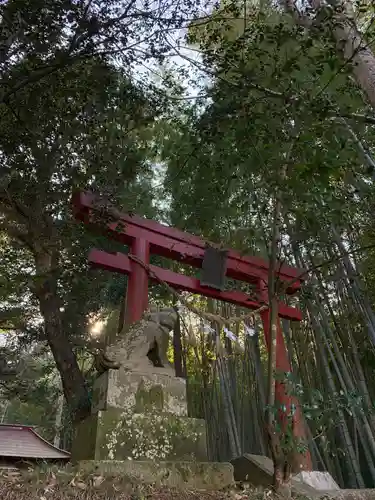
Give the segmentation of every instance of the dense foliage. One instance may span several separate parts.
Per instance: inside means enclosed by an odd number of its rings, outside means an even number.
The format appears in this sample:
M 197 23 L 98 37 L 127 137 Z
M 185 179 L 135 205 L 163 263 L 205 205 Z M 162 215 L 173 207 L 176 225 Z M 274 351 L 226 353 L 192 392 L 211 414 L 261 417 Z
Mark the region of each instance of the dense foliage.
M 374 260 L 373 183 L 375 169 L 373 124 L 375 61 L 371 51 L 372 6 L 355 6 L 355 19 L 346 1 L 339 10 L 334 2 L 298 12 L 295 5 L 287 1 L 279 4 L 224 2 L 202 18 L 203 5 L 194 1 L 147 4 L 141 9 L 137 2 L 12 0 L 0 6 L 0 300 L 0 330 L 6 340 L 0 353 L 2 418 L 28 422 L 43 415 L 35 401 L 41 400 L 49 419 L 43 432 L 51 440 L 64 420 L 59 410 L 60 376 L 69 417 L 84 418 L 90 407 L 90 385 L 93 374 L 89 329 L 92 320 L 118 306 L 124 294 L 125 279 L 87 270 L 87 250 L 94 245 L 110 249 L 121 248 L 75 223 L 70 209 L 73 191 L 88 188 L 111 199 L 123 209 L 156 218 L 228 246 L 271 259 L 276 257 L 309 270 L 299 303 L 305 316 L 301 325 L 282 324 L 295 377 L 293 386 L 304 406 L 314 466 L 330 470 L 340 485 L 352 487 L 375 484 L 375 422 L 373 412 L 375 389 L 371 376 L 375 365 Z M 213 459 L 227 460 L 242 452 L 267 453 L 267 445 L 262 430 L 266 394 L 267 356 L 259 321 L 254 322 L 255 335 L 244 342 L 244 354 L 235 353 L 231 341 L 225 338 L 226 355 L 217 356 L 205 336 L 200 322 L 188 315 L 182 325 L 182 335 L 197 335 L 196 347 L 188 348 L 183 341 L 183 370 L 188 371 L 191 411 L 200 417 L 210 414 L 210 451 Z M 198 306 L 230 315 L 228 307 L 199 300 Z M 152 298 L 169 304 L 173 298 L 159 286 Z M 329 400 L 330 416 L 325 419 L 321 407 Z M 362 29 L 363 38 L 355 45 L 352 37 Z M 34 365 L 25 352 L 34 352 L 38 360 Z M 245 334 L 237 325 L 239 337 Z
M 184 15 L 184 6 L 163 5 L 168 14 L 139 9 L 133 2 L 69 2 L 12 1 L 2 4 L 0 15 L 1 56 L 0 135 L 1 166 L 0 177 L 0 226 L 3 240 L 5 289 L 3 307 L 8 317 L 16 299 L 23 302 L 21 315 L 32 314 L 35 323 L 35 308 L 39 309 L 44 326 L 40 340 L 47 340 L 62 378 L 64 393 L 70 407 L 78 419 L 88 413 L 90 404 L 84 380 L 71 344 L 71 338 L 84 335 L 89 313 L 95 313 L 102 305 L 99 292 L 104 282 L 87 274 L 86 251 L 92 243 L 81 228 L 72 222 L 70 202 L 74 190 L 89 188 L 126 204 L 128 209 L 150 211 L 153 203 L 149 194 L 150 170 L 145 154 L 149 138 L 147 132 L 163 108 L 163 98 L 153 87 L 134 80 L 132 72 L 141 52 L 142 61 L 159 59 L 168 49 L 161 36 L 161 27 L 181 26 Z M 149 43 L 146 57 L 141 50 L 145 35 Z

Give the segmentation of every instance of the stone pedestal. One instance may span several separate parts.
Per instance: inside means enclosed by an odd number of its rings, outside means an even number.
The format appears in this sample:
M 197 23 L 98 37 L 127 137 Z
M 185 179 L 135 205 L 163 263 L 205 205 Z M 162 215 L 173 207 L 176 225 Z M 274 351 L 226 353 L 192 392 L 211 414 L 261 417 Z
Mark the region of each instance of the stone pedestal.
M 176 377 L 167 355 L 170 334 L 179 319 L 174 308 L 167 308 L 160 311 L 149 312 L 106 349 L 106 356 L 98 360 L 103 370 L 115 365 L 120 366 L 120 370 L 109 370 L 99 377 L 94 384 L 91 416 L 77 426 L 71 456 L 73 462 L 78 462 L 78 469 L 84 470 L 107 471 L 148 482 L 169 485 L 175 484 L 183 487 L 222 488 L 230 485 L 233 480 L 233 467 L 229 464 L 214 464 L 207 461 L 205 421 L 188 417 L 185 380 Z
M 234 477 L 235 481 L 247 482 L 253 486 L 266 488 L 272 486 L 273 482 L 273 475 L 274 469 L 272 460 L 265 456 L 245 454 L 240 457 L 238 457 L 231 462 L 234 468 Z M 304 471 L 292 476 L 292 492 L 307 498 L 319 498 L 323 497 L 322 492 L 327 493 L 329 496 L 340 488 L 328 472 L 313 471 L 309 472 Z
M 145 373 L 127 372 L 121 370 L 110 370 L 98 378 L 94 386 L 92 409 L 92 415 L 77 426 L 72 453 L 73 461 L 86 460 L 103 460 L 202 461 L 207 461 L 205 420 L 189 418 L 187 414 L 186 391 L 185 380 L 155 373 Z
M 78 464 L 78 473 L 88 476 L 97 475 L 107 478 L 119 478 L 123 481 L 134 483 L 150 484 L 154 486 L 163 487 L 193 490 L 220 490 L 232 486 L 233 482 L 233 467 L 228 463 L 196 462 L 175 462 L 131 461 L 110 461 L 83 461 Z M 185 497 L 184 493 L 180 497 Z
M 72 453 L 72 460 L 164 460 L 207 461 L 205 433 L 205 424 L 203 420 L 180 417 L 170 414 L 163 415 L 153 412 L 146 414 L 128 413 L 118 409 L 111 408 L 105 411 L 99 411 L 78 425 Z
M 150 373 L 127 372 L 121 370 L 109 370 L 98 378 L 94 384 L 93 392 L 92 413 L 106 410 L 110 408 L 116 408 L 125 410 L 134 413 L 146 413 L 154 411 L 182 416 L 187 416 L 186 383 L 184 379 L 169 376 L 164 374 Z

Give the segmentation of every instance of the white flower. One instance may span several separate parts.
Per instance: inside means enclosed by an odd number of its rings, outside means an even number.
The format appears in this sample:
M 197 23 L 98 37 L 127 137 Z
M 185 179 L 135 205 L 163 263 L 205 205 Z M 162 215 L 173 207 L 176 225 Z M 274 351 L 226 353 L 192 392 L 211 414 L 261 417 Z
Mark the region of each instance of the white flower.
M 249 325 L 244 324 L 244 330 L 246 335 L 253 336 L 255 335 L 255 329 L 251 327 L 247 326 Z
M 210 325 L 206 324 L 204 324 L 203 329 L 205 333 L 215 333 L 215 331 Z
M 237 341 L 237 338 L 235 334 L 225 327 L 223 329 L 226 335 L 226 337 L 230 339 L 235 342 Z

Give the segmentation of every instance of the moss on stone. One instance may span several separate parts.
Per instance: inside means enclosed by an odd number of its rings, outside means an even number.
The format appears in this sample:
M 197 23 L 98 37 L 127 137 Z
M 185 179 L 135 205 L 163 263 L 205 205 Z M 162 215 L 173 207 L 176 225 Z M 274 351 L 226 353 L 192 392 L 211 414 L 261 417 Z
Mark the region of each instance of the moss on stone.
M 96 379 L 94 385 L 92 407 L 94 412 L 111 407 L 131 410 L 137 413 L 147 412 L 153 409 L 167 413 L 171 413 L 187 417 L 186 389 L 186 384 L 184 380 L 170 377 L 166 375 L 153 373 L 144 373 L 126 372 L 123 370 L 110 370 Z
M 78 469 L 84 474 L 99 474 L 103 476 L 109 476 L 127 478 L 134 480 L 140 480 L 145 484 L 161 485 L 191 489 L 192 488 L 216 490 L 229 487 L 233 484 L 233 469 L 231 465 L 227 463 L 193 462 L 183 462 L 165 461 L 161 462 L 141 461 L 103 461 L 81 462 Z
M 163 412 L 164 406 L 164 391 L 162 385 L 156 385 L 152 386 L 148 391 L 145 385 L 143 379 L 139 385 L 136 395 L 135 413 L 141 413 L 157 409 Z
M 125 459 L 142 460 L 207 460 L 205 433 L 205 424 L 203 420 L 194 419 L 168 414 L 161 414 L 155 411 L 148 414 L 136 414 L 123 412 L 117 409 L 111 408 L 104 412 L 100 412 L 98 416 L 96 438 L 96 453 L 92 458 L 98 459 L 127 460 Z
M 73 462 L 92 458 L 96 458 L 96 449 L 98 438 L 97 434 L 98 430 L 98 415 L 96 414 L 89 417 L 75 426 L 74 431 L 74 436 L 71 457 Z

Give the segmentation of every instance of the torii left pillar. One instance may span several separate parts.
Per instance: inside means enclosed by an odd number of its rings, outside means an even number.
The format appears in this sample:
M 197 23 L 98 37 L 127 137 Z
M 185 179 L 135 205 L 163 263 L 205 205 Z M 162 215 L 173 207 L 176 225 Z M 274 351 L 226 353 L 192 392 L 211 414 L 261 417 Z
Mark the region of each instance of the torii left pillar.
M 131 271 L 128 277 L 128 284 L 126 292 L 126 299 L 124 305 L 125 312 L 121 314 L 120 319 L 119 330 L 121 330 L 124 324 L 129 325 L 141 319 L 144 312 L 148 307 L 148 283 L 149 277 L 146 268 L 134 260 L 131 260 Z M 130 248 L 130 253 L 139 260 L 145 264 L 145 266 L 149 265 L 150 257 L 150 249 L 149 242 L 140 238 L 134 239 Z

